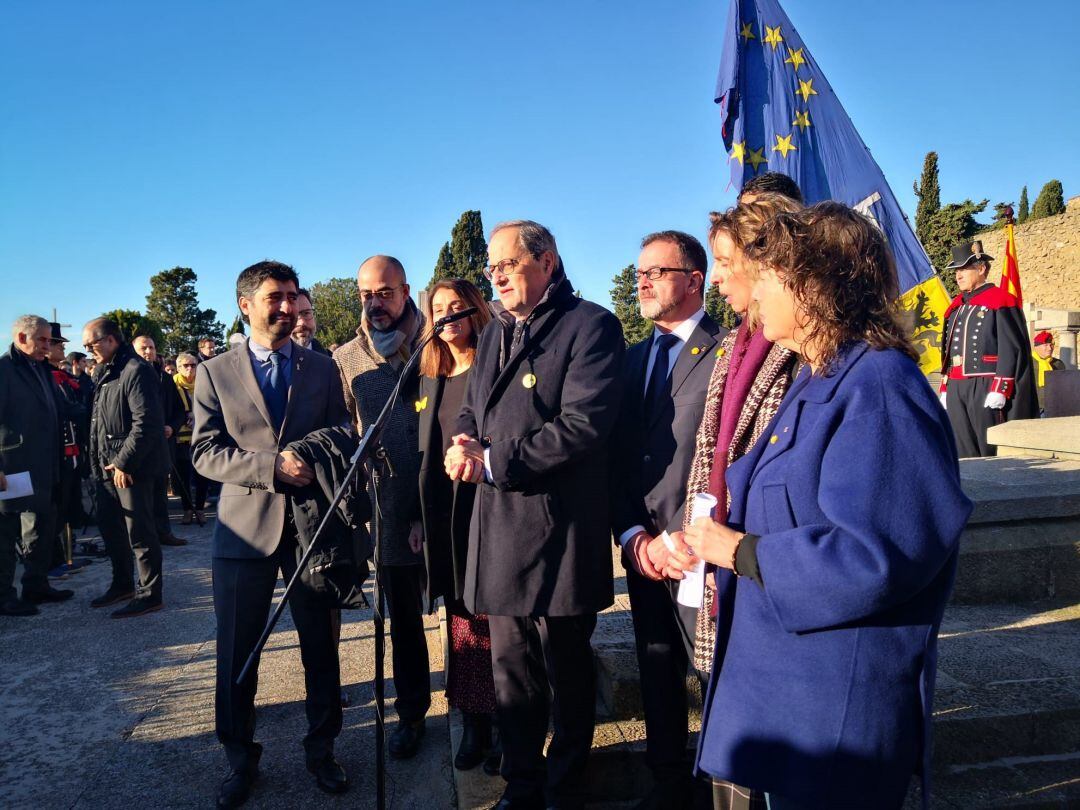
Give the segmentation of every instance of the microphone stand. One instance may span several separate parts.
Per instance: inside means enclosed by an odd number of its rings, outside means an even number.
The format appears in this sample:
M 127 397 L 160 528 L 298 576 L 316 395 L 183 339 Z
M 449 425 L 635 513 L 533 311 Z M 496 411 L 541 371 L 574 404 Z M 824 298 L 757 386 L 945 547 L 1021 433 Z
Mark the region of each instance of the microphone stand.
M 321 520 L 315 534 L 309 543 L 260 637 L 236 680 L 237 685 L 242 685 L 256 665 L 262 651 L 277 623 L 291 594 L 348 487 L 363 465 L 373 488 L 375 506 L 372 519 L 374 543 L 374 605 L 375 673 L 374 694 L 376 706 L 376 795 L 378 810 L 385 809 L 384 715 L 385 689 L 384 659 L 385 649 L 384 595 L 382 587 L 380 562 L 382 541 L 379 490 L 381 482 L 381 464 L 386 463 L 393 477 L 393 470 L 379 441 L 404 382 L 414 370 L 421 352 L 450 322 L 466 317 L 476 310 L 471 308 L 435 321 L 430 332 L 422 339 L 405 364 L 389 397 L 376 420 L 369 425 L 350 461 L 350 467 Z

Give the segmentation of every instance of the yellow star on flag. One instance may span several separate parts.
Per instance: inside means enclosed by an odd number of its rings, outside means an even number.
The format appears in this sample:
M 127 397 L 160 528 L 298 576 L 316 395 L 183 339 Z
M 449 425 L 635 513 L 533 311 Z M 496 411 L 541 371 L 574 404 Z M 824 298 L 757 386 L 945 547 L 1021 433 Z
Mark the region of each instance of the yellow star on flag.
M 767 158 L 765 158 L 763 154 L 765 146 L 757 149 L 751 149 L 747 157 L 747 160 L 750 164 L 755 172 L 757 172 L 761 164 L 767 164 Z
M 775 135 L 777 143 L 772 149 L 772 151 L 780 151 L 782 155 L 786 159 L 788 152 L 793 151 L 798 149 L 791 141 L 793 137 L 793 133 L 783 137 L 779 135 Z
M 804 132 L 811 124 L 808 111 L 795 111 L 795 119 L 792 123 L 793 126 L 799 126 Z
M 799 88 L 796 92 L 802 96 L 804 103 L 808 102 L 809 96 L 818 94 L 816 90 L 814 90 L 812 85 L 813 79 L 799 80 Z
M 729 157 L 729 161 L 732 159 L 738 159 L 743 166 L 746 153 L 745 146 L 745 141 L 741 142 L 734 142 L 732 146 L 732 151 Z
M 746 41 L 756 38 L 752 30 L 752 22 L 744 22 L 739 35 L 741 37 Z
M 772 46 L 773 51 L 775 51 L 778 45 L 783 41 L 780 26 L 773 28 L 766 26 L 766 34 L 764 41 L 768 43 Z
M 786 64 L 792 64 L 796 72 L 798 71 L 799 67 L 806 63 L 806 61 L 803 55 L 803 47 L 796 50 L 788 48 L 789 57 L 785 61 Z

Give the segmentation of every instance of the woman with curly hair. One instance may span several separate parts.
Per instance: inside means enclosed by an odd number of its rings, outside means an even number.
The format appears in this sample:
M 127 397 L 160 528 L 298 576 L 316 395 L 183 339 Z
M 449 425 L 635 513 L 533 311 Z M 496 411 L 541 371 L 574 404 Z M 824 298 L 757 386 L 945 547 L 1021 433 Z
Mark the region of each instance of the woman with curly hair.
M 899 292 L 893 257 L 880 231 L 865 217 L 838 203 L 824 202 L 799 212 L 776 215 L 746 252 L 762 269 L 753 291 L 765 337 L 799 355 L 806 362 L 760 443 L 726 471 L 732 506 L 726 522 L 699 517 L 685 532 L 685 549 L 672 554 L 671 566 L 684 569 L 704 559 L 720 567 L 737 583 L 729 613 L 722 616 L 698 750 L 698 768 L 712 776 L 765 792 L 770 809 L 844 807 L 900 808 L 913 773 L 928 775 L 937 632 L 955 575 L 959 538 L 972 506 L 961 490 L 955 441 L 946 417 L 919 368 L 896 307 Z

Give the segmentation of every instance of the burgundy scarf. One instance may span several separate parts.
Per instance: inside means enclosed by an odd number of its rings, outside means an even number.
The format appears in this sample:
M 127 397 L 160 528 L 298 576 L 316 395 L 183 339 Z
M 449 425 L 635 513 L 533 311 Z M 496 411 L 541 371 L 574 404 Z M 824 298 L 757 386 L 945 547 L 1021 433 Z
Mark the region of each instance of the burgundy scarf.
M 773 345 L 764 336 L 760 327 L 751 336 L 745 320 L 738 329 L 730 363 L 720 411 L 720 422 L 709 481 L 709 491 L 723 507 L 723 514 L 717 515 L 717 519 L 723 520 L 726 516 L 727 491 L 725 475 L 728 464 L 729 450 L 736 431 L 743 405 L 747 400 L 751 388 Z

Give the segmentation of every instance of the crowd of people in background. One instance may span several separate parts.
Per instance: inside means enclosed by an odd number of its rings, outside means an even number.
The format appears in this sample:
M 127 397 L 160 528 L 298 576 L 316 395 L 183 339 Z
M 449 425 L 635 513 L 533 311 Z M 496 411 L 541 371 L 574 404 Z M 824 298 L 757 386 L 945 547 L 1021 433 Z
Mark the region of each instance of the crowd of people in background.
M 991 260 L 978 241 L 956 246 L 951 266 L 961 287 L 944 327 L 940 403 L 920 370 L 896 304 L 899 295 L 892 255 L 880 231 L 867 218 L 836 202 L 807 207 L 791 178 L 768 171 L 745 184 L 736 207 L 710 215 L 706 245 L 682 231 L 657 231 L 642 239 L 636 277 L 641 314 L 654 324 L 649 338 L 628 348 L 614 315 L 576 295 L 552 232 L 529 219 L 502 223 L 491 232 L 487 268 L 497 302 L 462 278 L 435 282 L 416 303 L 400 260 L 377 254 L 360 264 L 356 283 L 364 314 L 351 341 L 323 348 L 312 298 L 291 266 L 265 260 L 241 272 L 236 300 L 251 335 L 232 335 L 225 353 L 209 337 L 174 357 L 162 357 L 150 336 L 127 337 L 106 317 L 86 323 L 76 352 L 57 324 L 29 314 L 12 324 L 13 343 L 0 366 L 0 616 L 32 616 L 40 604 L 70 600 L 75 592 L 49 583 L 73 570 L 74 532 L 97 524 L 111 568 L 110 586 L 87 603 L 120 619 L 153 613 L 165 607 L 166 547 L 188 543 L 173 532 L 168 493 L 179 499 L 181 525 L 205 525 L 216 498 L 211 556 L 217 632 L 216 730 L 230 764 L 217 805 L 243 805 L 256 781 L 262 747 L 254 739 L 256 678 L 237 679 L 268 615 L 278 574 L 289 578 L 341 482 L 356 440 L 382 411 L 411 354 L 425 341 L 417 378 L 405 380 L 381 443 L 390 470 L 377 491 L 357 481 L 334 513 L 322 563 L 304 572 L 290 601 L 306 676 L 305 762 L 320 790 L 343 793 L 350 782 L 333 749 L 343 721 L 338 645 L 342 608 L 354 607 L 373 552 L 372 517 L 378 509 L 378 567 L 388 601 L 398 722 L 389 736 L 389 756 L 406 760 L 420 750 L 431 700 L 424 618 L 441 599 L 448 614 L 447 696 L 465 728 L 453 764 L 507 780 L 499 808 L 581 807 L 595 722 L 596 688 L 591 638 L 598 613 L 613 603 L 612 537 L 626 569 L 654 788 L 640 807 L 901 807 L 913 773 L 927 778 L 936 637 L 955 571 L 959 536 L 972 506 L 961 490 L 957 456 L 991 455 L 985 429 L 1001 420 L 1037 416 L 1047 375 L 1062 368 L 1046 331 L 1030 343 L 1016 301 L 986 280 Z M 696 758 L 689 758 L 688 674 L 706 695 Z M 705 313 L 703 296 L 711 283 L 740 318 L 729 332 Z M 465 309 L 473 312 L 432 334 L 432 323 Z M 14 585 L 17 553 L 23 561 L 21 596 Z

